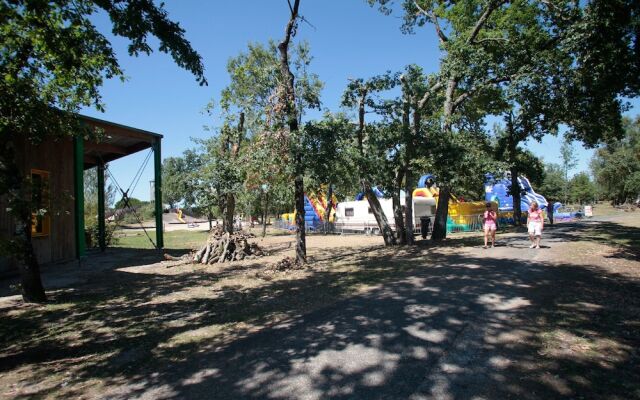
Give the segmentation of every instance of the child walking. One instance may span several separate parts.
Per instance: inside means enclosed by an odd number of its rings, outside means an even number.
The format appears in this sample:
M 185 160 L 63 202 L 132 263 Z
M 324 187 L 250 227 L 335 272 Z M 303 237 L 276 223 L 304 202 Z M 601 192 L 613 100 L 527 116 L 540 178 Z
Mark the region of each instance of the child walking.
M 528 217 L 527 221 L 529 237 L 531 242 L 530 248 L 535 248 L 539 249 L 540 247 L 541 234 L 543 229 L 544 224 L 542 215 L 542 211 L 540 210 L 537 202 L 533 201 L 530 206 L 530 208 L 528 211 Z
M 495 245 L 495 236 L 497 228 L 497 216 L 496 212 L 492 210 L 492 206 L 491 202 L 486 202 L 486 210 L 483 216 L 484 238 L 484 249 L 487 248 L 489 236 L 491 237 L 491 247 L 493 248 Z

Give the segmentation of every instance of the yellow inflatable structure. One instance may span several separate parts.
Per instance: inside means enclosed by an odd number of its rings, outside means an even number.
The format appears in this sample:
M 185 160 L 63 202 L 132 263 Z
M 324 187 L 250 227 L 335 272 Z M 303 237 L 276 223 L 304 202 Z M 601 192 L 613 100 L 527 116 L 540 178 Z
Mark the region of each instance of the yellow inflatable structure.
M 482 215 L 486 209 L 486 202 L 482 201 L 477 201 L 467 202 L 458 200 L 452 193 L 449 200 L 449 218 L 453 224 L 468 224 L 473 220 L 477 219 L 477 215 Z M 434 186 L 421 188 L 413 190 L 413 197 L 420 197 L 433 198 L 437 199 L 439 194 L 439 189 Z M 497 212 L 498 210 L 498 206 L 497 202 L 492 202 L 492 209 Z
M 316 227 L 325 220 L 328 203 L 324 195 L 320 192 L 316 193 L 310 192 L 305 195 L 305 223 L 310 227 Z M 291 225 L 295 224 L 296 211 L 292 213 L 286 213 L 281 215 L 282 220 Z M 329 217 L 329 222 L 334 222 L 336 207 L 338 200 L 334 194 L 332 197 L 332 208 Z

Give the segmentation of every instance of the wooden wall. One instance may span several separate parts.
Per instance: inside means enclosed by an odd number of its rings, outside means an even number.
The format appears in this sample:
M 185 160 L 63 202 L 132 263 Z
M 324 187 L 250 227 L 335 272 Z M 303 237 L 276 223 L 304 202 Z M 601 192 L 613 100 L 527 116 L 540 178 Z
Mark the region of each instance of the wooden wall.
M 51 224 L 50 235 L 46 236 L 33 238 L 33 244 L 38 260 L 41 264 L 71 260 L 76 257 L 75 248 L 74 197 L 73 142 L 69 139 L 49 140 L 35 146 L 25 142 L 16 143 L 16 153 L 25 176 L 29 175 L 32 169 L 39 169 L 49 172 L 50 198 L 50 212 Z M 7 237 L 13 235 L 15 228 L 13 221 L 6 211 L 6 201 L 0 197 L 0 235 Z M 7 260 L 0 260 L 0 274 L 9 272 L 16 268 Z

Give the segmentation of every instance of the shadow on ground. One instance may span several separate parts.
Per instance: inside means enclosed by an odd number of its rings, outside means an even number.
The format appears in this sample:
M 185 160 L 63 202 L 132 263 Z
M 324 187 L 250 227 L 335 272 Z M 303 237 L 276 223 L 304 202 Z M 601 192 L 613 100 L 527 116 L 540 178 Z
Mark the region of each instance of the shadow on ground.
M 410 251 L 345 251 L 342 261 L 359 265 L 357 272 L 338 272 L 321 267 L 302 279 L 269 282 L 254 288 L 229 287 L 212 295 L 205 292 L 218 275 L 189 270 L 177 275 L 134 274 L 115 270 L 109 286 L 93 280 L 85 289 L 56 291 L 53 305 L 15 313 L 10 308 L 0 309 L 0 376 L 26 367 L 34 371 L 29 380 L 43 379 L 62 370 L 74 371 L 63 386 L 45 387 L 32 396 L 86 396 L 86 382 L 103 382 L 108 398 L 283 398 L 332 399 L 435 398 L 443 399 L 502 398 L 536 399 L 569 398 L 640 399 L 640 281 L 602 271 L 596 266 L 545 263 L 514 258 L 492 259 L 465 253 L 450 255 L 431 248 L 417 248 Z M 207 331 L 232 322 L 264 327 L 258 331 L 235 331 L 225 344 L 211 344 Z M 358 285 L 386 283 L 364 293 L 353 295 Z M 162 301 L 165 297 L 200 289 L 205 293 Z M 339 299 L 329 306 L 309 312 L 323 298 Z M 284 315 L 288 318 L 276 325 L 265 325 L 272 315 Z

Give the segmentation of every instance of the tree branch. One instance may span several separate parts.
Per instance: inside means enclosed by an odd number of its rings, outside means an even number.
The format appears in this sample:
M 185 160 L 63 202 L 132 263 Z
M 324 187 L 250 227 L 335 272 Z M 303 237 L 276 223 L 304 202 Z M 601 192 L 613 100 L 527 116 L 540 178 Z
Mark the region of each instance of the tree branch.
M 292 8 L 290 0 L 287 0 L 291 11 L 290 18 L 285 30 L 285 35 L 282 41 L 278 45 L 278 47 L 281 57 L 280 67 L 282 76 L 286 81 L 284 84 L 284 105 L 286 113 L 290 123 L 292 119 L 296 119 L 294 92 L 294 77 L 290 70 L 289 65 L 288 50 L 291 38 L 295 34 L 294 31 L 297 19 L 300 0 L 295 0 L 293 7 Z
M 434 25 L 439 39 L 441 44 L 443 44 L 449 40 L 442 30 L 439 24 L 437 17 L 433 12 L 429 12 L 424 9 L 418 4 L 416 0 L 414 0 L 414 6 L 423 14 L 429 18 Z
M 494 38 L 485 38 L 478 40 L 477 40 L 473 43 L 480 44 L 492 42 L 501 42 L 508 43 L 511 41 L 510 40 L 506 38 L 501 38 L 498 37 Z
M 507 82 L 513 80 L 520 75 L 519 73 L 510 75 L 497 77 L 489 79 L 472 88 L 468 91 L 458 96 L 453 102 L 452 109 L 455 111 L 460 105 L 462 103 L 467 99 L 482 89 L 498 83 Z
M 497 8 L 503 4 L 509 1 L 507 0 L 502 0 L 498 1 L 490 0 L 488 5 L 486 9 L 480 17 L 476 23 L 476 24 L 472 30 L 470 35 L 467 41 L 468 44 L 474 44 L 476 38 L 490 16 Z
M 443 87 L 442 81 L 438 81 L 428 89 L 418 103 L 418 108 L 419 110 L 423 110 L 427 102 L 430 98 L 435 92 Z

